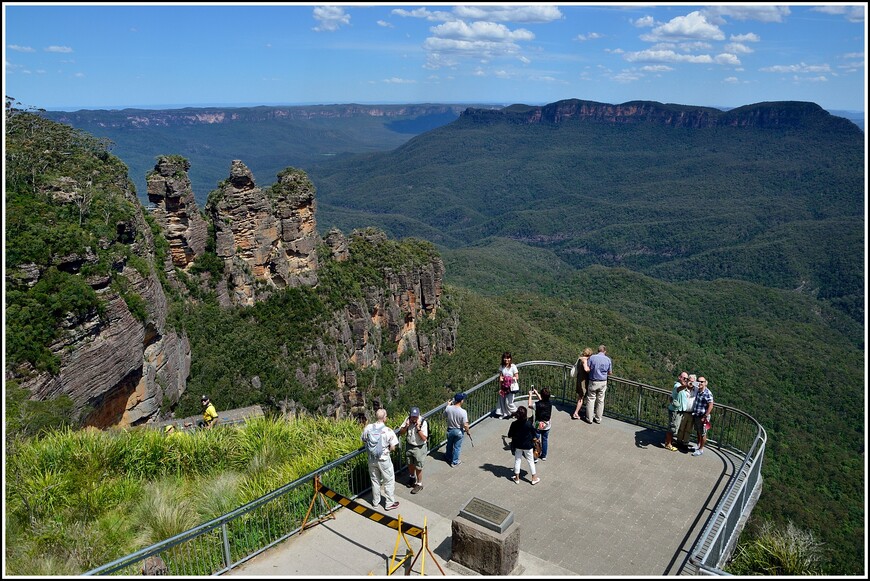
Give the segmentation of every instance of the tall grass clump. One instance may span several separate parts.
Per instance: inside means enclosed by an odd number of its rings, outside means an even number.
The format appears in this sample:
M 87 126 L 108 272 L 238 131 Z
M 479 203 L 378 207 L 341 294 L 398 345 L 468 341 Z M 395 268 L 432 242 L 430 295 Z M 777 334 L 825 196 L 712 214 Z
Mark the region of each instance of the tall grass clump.
M 199 524 L 200 520 L 195 507 L 193 498 L 186 495 L 183 479 L 170 477 L 150 485 L 147 495 L 143 495 L 134 511 L 135 517 L 141 528 L 138 535 L 138 540 L 144 545 L 149 545 L 174 536 Z
M 151 429 L 107 430 L 74 430 L 65 428 L 19 438 L 7 449 L 5 502 L 7 531 L 6 573 L 12 575 L 77 575 L 220 516 L 285 485 L 360 447 L 360 425 L 351 420 L 304 417 L 292 420 L 259 417 L 241 425 L 166 435 Z M 259 509 L 272 523 L 284 520 L 293 526 L 307 507 L 314 489 L 304 486 L 288 497 Z
M 787 523 L 785 530 L 768 521 L 765 521 L 757 537 L 748 543 L 738 545 L 736 554 L 725 570 L 736 575 L 799 575 L 803 576 L 820 574 L 821 543 L 816 541 L 812 532 L 801 530 L 791 522 Z

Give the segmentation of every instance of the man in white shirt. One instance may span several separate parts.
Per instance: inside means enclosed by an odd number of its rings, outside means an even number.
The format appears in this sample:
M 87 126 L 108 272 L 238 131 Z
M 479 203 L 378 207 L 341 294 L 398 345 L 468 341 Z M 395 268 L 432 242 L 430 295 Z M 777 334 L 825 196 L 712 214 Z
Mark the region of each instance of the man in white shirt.
M 385 511 L 396 509 L 399 505 L 394 496 L 395 478 L 391 453 L 399 443 L 398 439 L 394 431 L 386 425 L 387 412 L 382 407 L 376 411 L 376 421 L 366 426 L 362 433 L 361 438 L 364 444 L 368 458 L 368 464 L 372 488 L 372 505 L 377 507 L 380 503 L 382 486 L 385 502 Z

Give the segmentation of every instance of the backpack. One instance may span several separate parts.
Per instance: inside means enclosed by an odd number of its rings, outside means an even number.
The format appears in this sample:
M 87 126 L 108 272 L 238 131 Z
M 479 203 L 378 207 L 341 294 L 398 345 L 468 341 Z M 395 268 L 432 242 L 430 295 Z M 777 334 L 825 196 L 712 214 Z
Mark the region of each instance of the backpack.
M 365 445 L 366 449 L 371 460 L 379 460 L 383 452 L 383 441 L 382 436 L 385 426 L 383 425 L 379 428 L 375 428 L 373 424 L 372 430 L 367 431 Z

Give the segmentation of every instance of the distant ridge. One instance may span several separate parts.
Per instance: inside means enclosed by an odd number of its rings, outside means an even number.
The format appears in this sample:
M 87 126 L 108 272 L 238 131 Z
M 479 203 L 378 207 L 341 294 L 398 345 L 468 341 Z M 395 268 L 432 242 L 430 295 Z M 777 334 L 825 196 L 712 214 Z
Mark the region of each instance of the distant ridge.
M 694 127 L 698 128 L 720 126 L 795 127 L 815 118 L 838 119 L 815 103 L 794 101 L 766 102 L 747 105 L 726 111 L 710 107 L 665 104 L 653 101 L 631 101 L 620 104 L 611 104 L 575 99 L 566 99 L 542 106 L 532 106 L 516 104 L 500 109 L 482 109 L 468 108 L 460 116 L 460 122 L 529 124 L 546 123 L 556 124 L 574 121 L 593 121 L 609 123 L 630 123 L 653 122 L 676 127 Z M 841 119 L 845 123 L 855 125 L 845 119 Z
M 458 116 L 469 105 L 429 104 L 387 105 L 363 105 L 351 103 L 345 104 L 298 106 L 200 107 L 189 107 L 173 109 L 143 109 L 129 108 L 118 110 L 86 109 L 72 112 L 54 111 L 43 113 L 49 119 L 79 127 L 97 123 L 102 127 L 122 128 L 184 126 L 190 125 L 278 121 L 308 121 L 316 119 L 344 119 L 356 117 L 368 117 L 389 119 L 441 115 Z M 485 109 L 487 105 L 473 105 Z

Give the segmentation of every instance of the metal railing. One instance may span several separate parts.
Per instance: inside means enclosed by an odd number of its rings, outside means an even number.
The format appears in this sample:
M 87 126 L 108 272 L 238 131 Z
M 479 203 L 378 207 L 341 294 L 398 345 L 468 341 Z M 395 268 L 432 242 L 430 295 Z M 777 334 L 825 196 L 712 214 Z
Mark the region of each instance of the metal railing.
M 327 487 L 349 498 L 356 498 L 370 489 L 367 459 L 361 448 L 227 514 L 90 571 L 83 575 L 133 575 L 141 573 L 141 564 L 150 557 L 159 555 L 171 575 L 207 575 L 224 573 L 301 531 L 306 517 L 311 521 L 325 517 L 338 508 L 331 508 L 315 493 L 313 483 L 316 476 Z M 761 488 L 761 467 L 766 439 L 765 431 L 752 417 L 736 409 L 715 404 L 717 424 L 707 443 L 744 459 L 740 467 L 731 477 L 726 490 L 692 550 L 688 561 L 704 573 L 716 574 L 729 555 Z M 623 421 L 664 431 L 668 423 L 667 406 L 671 391 L 611 376 L 608 381 L 606 415 Z M 531 361 L 518 364 L 524 390 L 549 388 L 554 401 L 573 405 L 576 401 L 575 384 L 570 375 L 571 364 L 547 361 Z M 465 408 L 472 426 L 492 415 L 497 405 L 497 374 L 466 390 Z M 438 449 L 446 444 L 445 403 L 422 415 L 429 423 L 430 451 Z M 397 470 L 404 467 L 404 446 L 393 451 L 393 463 Z

